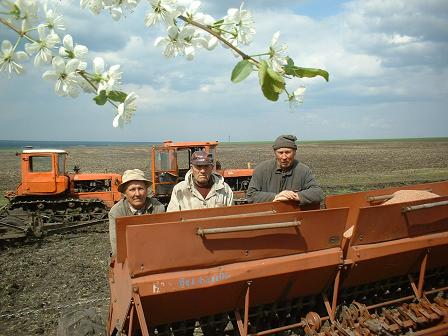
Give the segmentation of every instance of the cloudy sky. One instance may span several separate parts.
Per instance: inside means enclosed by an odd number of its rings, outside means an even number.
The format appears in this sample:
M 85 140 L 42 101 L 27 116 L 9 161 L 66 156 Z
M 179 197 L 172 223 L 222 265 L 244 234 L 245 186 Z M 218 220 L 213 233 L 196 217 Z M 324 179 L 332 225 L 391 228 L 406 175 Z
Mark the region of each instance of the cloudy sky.
M 448 137 L 448 0 L 361 0 L 357 1 L 315 0 L 246 0 L 245 5 L 253 14 L 257 32 L 254 42 L 243 51 L 250 54 L 265 52 L 275 31 L 281 31 L 280 41 L 288 44 L 288 53 L 298 66 L 324 68 L 330 73 L 330 82 L 317 78 L 292 81 L 289 86 L 292 90 L 301 85 L 307 86 L 304 103 L 293 112 L 282 95 L 277 103 L 266 100 L 261 94 L 256 73 L 237 85 L 229 81 L 231 72 L 238 60 L 228 50 L 218 46 L 214 51 L 199 50 L 192 62 L 182 58 L 168 59 L 153 44 L 156 37 L 164 34 L 162 28 L 148 28 L 142 23 L 149 4 L 142 0 L 135 12 L 115 23 L 107 12 L 98 16 L 79 8 L 79 1 L 56 1 L 58 11 L 64 15 L 66 25 L 75 42 L 89 47 L 89 60 L 101 55 L 108 65 L 121 64 L 123 72 L 123 89 L 139 94 L 138 109 L 131 124 L 122 129 L 111 127 L 115 111 L 111 105 L 99 106 L 92 103 L 92 96 L 83 95 L 75 99 L 55 96 L 52 82 L 41 79 L 42 73 L 49 68 L 35 68 L 27 62 L 27 75 L 10 79 L 3 72 L 0 77 L 0 140 L 60 140 L 125 141 L 200 140 L 239 141 L 272 140 L 279 134 L 292 133 L 305 140 L 423 137 Z M 218 18 L 225 16 L 228 7 L 239 7 L 240 1 L 203 1 L 201 10 Z M 14 36 L 0 25 L 0 40 Z

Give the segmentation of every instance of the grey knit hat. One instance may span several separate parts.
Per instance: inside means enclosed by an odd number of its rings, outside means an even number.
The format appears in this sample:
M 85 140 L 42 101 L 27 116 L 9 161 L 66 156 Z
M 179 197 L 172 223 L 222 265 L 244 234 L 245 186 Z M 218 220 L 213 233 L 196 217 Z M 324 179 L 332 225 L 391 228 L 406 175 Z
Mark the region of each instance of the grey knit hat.
M 297 137 L 293 135 L 281 135 L 275 139 L 273 146 L 273 149 L 276 150 L 280 148 L 288 148 L 297 149 L 297 146 L 295 142 L 297 139 Z

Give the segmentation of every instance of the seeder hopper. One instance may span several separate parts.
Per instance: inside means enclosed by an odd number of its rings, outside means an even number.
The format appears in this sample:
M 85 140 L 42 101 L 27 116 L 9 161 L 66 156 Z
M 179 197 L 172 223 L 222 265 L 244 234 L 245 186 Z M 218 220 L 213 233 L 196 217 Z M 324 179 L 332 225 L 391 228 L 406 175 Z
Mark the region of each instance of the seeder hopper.
M 301 209 L 293 204 L 277 202 L 121 218 L 117 220 L 117 254 L 111 263 L 109 277 L 111 296 L 107 335 L 266 335 L 286 332 L 301 335 L 448 335 L 448 181 L 442 182 L 326 197 L 324 209 Z M 384 204 L 398 189 L 429 190 L 437 196 L 431 198 Z

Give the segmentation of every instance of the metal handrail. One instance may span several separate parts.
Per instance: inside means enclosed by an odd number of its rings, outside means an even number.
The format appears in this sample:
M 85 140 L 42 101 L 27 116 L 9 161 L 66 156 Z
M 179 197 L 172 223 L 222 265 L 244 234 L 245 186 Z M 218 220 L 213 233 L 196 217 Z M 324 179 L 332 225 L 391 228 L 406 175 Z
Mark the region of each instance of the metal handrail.
M 287 222 L 267 224 L 262 224 L 250 225 L 240 226 L 228 227 L 214 228 L 206 229 L 198 228 L 196 234 L 202 237 L 209 234 L 229 233 L 236 232 L 249 231 L 253 231 L 271 229 L 278 228 L 297 227 L 301 225 L 300 221 L 295 220 L 292 222 Z
M 439 202 L 427 203 L 419 205 L 403 207 L 403 213 L 429 208 L 441 206 L 448 205 L 448 201 L 441 201 Z

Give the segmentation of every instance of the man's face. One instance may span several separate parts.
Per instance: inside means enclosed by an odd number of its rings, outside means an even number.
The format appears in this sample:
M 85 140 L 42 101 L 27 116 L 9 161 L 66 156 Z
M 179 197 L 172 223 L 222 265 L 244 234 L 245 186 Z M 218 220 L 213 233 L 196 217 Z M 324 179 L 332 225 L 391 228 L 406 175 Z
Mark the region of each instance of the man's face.
M 196 183 L 201 186 L 205 186 L 208 185 L 211 177 L 213 166 L 211 165 L 191 165 L 193 178 Z
M 148 191 L 148 189 L 144 181 L 129 181 L 127 184 L 126 188 L 124 193 L 125 197 L 131 206 L 136 209 L 140 209 L 144 206 Z
M 283 170 L 288 169 L 292 165 L 296 152 L 296 150 L 291 148 L 280 148 L 276 150 L 275 151 L 275 155 L 279 168 Z

